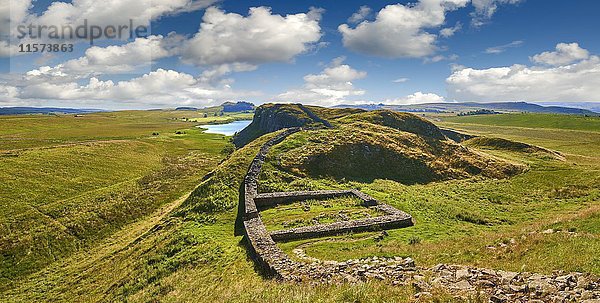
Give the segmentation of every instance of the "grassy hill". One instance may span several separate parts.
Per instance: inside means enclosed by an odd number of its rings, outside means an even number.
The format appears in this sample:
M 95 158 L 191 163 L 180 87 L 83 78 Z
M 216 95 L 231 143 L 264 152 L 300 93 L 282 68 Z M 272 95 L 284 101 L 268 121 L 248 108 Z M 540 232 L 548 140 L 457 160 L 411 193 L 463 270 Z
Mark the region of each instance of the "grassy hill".
M 498 115 L 505 119 L 481 124 L 443 121 L 436 124 L 495 139 L 465 146 L 435 136 L 437 126 L 415 116 L 397 116 L 382 112 L 380 116 L 338 109 L 309 108 L 311 113 L 331 124 L 331 128 L 296 107 L 296 121 L 303 119 L 314 128 L 297 134 L 274 146 L 269 154 L 259 184 L 262 191 L 297 189 L 338 189 L 357 188 L 382 201 L 411 214 L 417 222 L 413 227 L 390 231 L 386 234 L 365 233 L 283 243 L 280 247 L 293 256 L 296 249 L 321 260 L 342 260 L 372 256 L 410 256 L 421 266 L 431 266 L 441 262 L 518 271 L 523 270 L 547 273 L 557 270 L 600 273 L 600 236 L 596 218 L 600 210 L 600 157 L 597 152 L 600 141 L 600 128 L 573 130 L 559 126 L 575 123 L 572 116 L 563 116 L 557 128 L 533 128 L 527 120 L 506 126 L 512 115 Z M 196 171 L 179 189 L 183 192 L 197 185 L 192 195 L 179 205 L 176 199 L 165 199 L 143 215 L 115 225 L 113 229 L 81 248 L 11 279 L 12 283 L 5 283 L 0 295 L 1 302 L 55 301 L 60 302 L 404 302 L 414 299 L 414 288 L 374 280 L 356 284 L 327 285 L 286 283 L 264 279 L 255 267 L 244 245 L 238 214 L 240 185 L 246 170 L 261 144 L 277 134 L 277 129 L 251 140 L 217 165 L 224 156 L 218 151 L 228 143 L 220 136 L 193 134 L 188 131 L 190 124 L 161 112 L 149 114 L 155 118 L 133 119 L 140 127 L 132 127 L 129 113 L 123 117 L 134 135 L 121 134 L 121 139 L 146 144 L 163 152 L 150 153 L 140 149 L 137 155 L 116 155 L 115 164 L 149 156 L 148 164 L 177 149 L 182 156 L 197 151 L 214 160 Z M 324 154 L 328 160 L 350 155 L 364 159 L 364 149 L 347 149 L 333 157 L 328 153 L 347 142 L 384 148 L 395 156 L 383 159 L 385 165 L 377 167 L 360 167 L 358 171 L 400 170 L 405 166 L 393 167 L 397 160 L 410 154 L 429 166 L 437 156 L 477 160 L 472 165 L 482 170 L 523 167 L 528 169 L 495 176 L 469 172 L 466 166 L 440 161 L 440 171 L 461 172 L 460 178 L 436 179 L 414 183 L 390 176 L 372 174 L 372 178 L 341 178 L 330 173 L 314 173 L 308 160 Z M 145 165 L 134 162 L 99 175 L 136 175 Z M 454 298 L 441 291 L 434 291 L 430 301 L 488 302 L 476 297 Z M 564 156 L 564 160 L 540 156 L 527 149 L 536 147 L 556 150 Z M 24 144 L 18 138 L 31 136 L 45 146 L 54 144 L 30 133 L 11 136 L 14 146 L 32 146 L 32 141 Z M 297 213 L 268 212 L 274 225 L 282 224 Z M 13 173 L 1 176 L 3 181 L 27 169 L 22 165 L 6 165 L 13 168 Z M 550 228 L 573 231 L 575 235 L 565 232 L 544 233 Z M 166 184 L 181 184 L 180 179 L 160 179 Z M 49 169 L 58 169 L 62 165 L 47 161 Z M 150 130 L 162 133 L 158 139 L 146 133 Z M 545 115 L 531 115 L 532 120 L 545 120 Z M 160 130 L 145 124 L 152 122 L 162 125 Z M 102 213 L 91 205 L 87 213 Z M 176 129 L 186 131 L 185 136 L 173 134 Z M 183 169 L 196 161 L 177 164 Z M 69 133 L 71 128 L 65 124 L 62 133 Z M 72 161 L 86 154 L 77 152 Z M 135 192 L 154 194 L 137 188 Z M 3 226 L 12 220 L 5 216 Z M 19 243 L 21 238 L 4 243 Z M 74 135 L 64 135 L 72 142 Z M 58 247 L 68 247 L 66 240 Z M 200 176 L 214 168 L 205 178 Z M 2 236 L 16 232 L 11 229 Z M 21 200 L 15 196 L 9 202 Z M 6 132 L 15 133 L 9 126 Z
M 323 130 L 304 132 L 293 135 L 285 145 L 277 149 L 276 154 L 277 164 L 283 171 L 316 178 L 332 178 L 336 180 L 352 180 L 370 183 L 377 179 L 393 180 L 405 184 L 427 183 L 435 181 L 466 178 L 478 175 L 499 178 L 504 178 L 521 172 L 524 168 L 473 152 L 445 140 L 441 141 L 415 134 L 368 123 L 353 123 L 334 130 Z
M 512 114 L 508 115 L 492 115 L 478 116 L 456 117 L 443 117 L 443 121 L 450 123 L 471 124 L 491 125 L 502 126 L 512 126 L 528 128 L 561 129 L 588 131 L 598 131 L 600 128 L 600 117 L 594 116 L 584 117 L 586 116 L 574 116 L 566 119 L 563 115 L 551 114 Z
M 403 112 L 425 113 L 464 113 L 478 111 L 482 110 L 497 111 L 505 113 L 539 113 L 562 114 L 600 116 L 600 114 L 586 109 L 567 107 L 569 106 L 545 106 L 524 102 L 506 102 L 484 103 L 471 102 L 455 103 L 444 102 L 446 103 L 432 103 L 408 105 L 391 105 L 381 104 L 359 105 L 343 105 L 337 106 L 342 108 L 347 107 L 356 108 L 360 108 L 368 110 L 373 110 L 384 109 Z
M 0 119 L 0 181 L 0 268 L 0 288 L 10 287 L 17 280 L 77 251 L 85 249 L 124 226 L 151 213 L 160 207 L 176 200 L 188 192 L 225 156 L 220 152 L 230 143 L 221 136 L 204 134 L 192 127 L 196 124 L 180 121 L 179 113 L 160 111 L 122 112 L 89 114 L 81 117 L 63 115 L 53 116 L 8 116 Z

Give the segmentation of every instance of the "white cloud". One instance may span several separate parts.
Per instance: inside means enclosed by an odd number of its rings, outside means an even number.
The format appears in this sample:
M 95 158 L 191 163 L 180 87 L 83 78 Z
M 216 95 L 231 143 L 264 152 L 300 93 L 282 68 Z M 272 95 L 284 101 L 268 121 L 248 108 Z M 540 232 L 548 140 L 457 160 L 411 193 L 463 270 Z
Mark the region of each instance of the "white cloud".
M 15 101 L 18 95 L 18 90 L 16 87 L 0 83 L 0 104 L 4 102 L 11 102 Z
M 461 67 L 456 69 L 447 79 L 449 98 L 460 101 L 478 101 L 482 102 L 505 101 L 534 101 L 593 102 L 600 101 L 600 56 L 583 56 L 584 52 L 574 47 L 568 47 L 577 50 L 578 57 L 558 55 L 561 51 L 554 53 L 545 53 L 531 58 L 535 62 L 542 63 L 563 64 L 555 66 L 535 66 L 515 65 L 508 67 L 501 67 L 486 69 L 478 69 Z M 572 60 L 578 60 L 575 64 Z
M 549 65 L 558 66 L 569 64 L 577 61 L 589 58 L 589 52 L 585 49 L 581 48 L 578 43 L 572 43 L 568 44 L 564 43 L 559 43 L 556 47 L 556 51 L 552 52 L 544 52 L 540 54 L 533 56 L 531 60 L 536 63 Z
M 296 56 L 309 50 L 321 37 L 321 29 L 319 23 L 322 11 L 318 9 L 312 9 L 307 13 L 303 13 L 284 16 L 272 14 L 270 8 L 264 7 L 251 8 L 247 17 L 233 13 L 226 13 L 217 8 L 212 7 L 206 10 L 199 32 L 183 46 L 183 58 L 185 62 L 200 65 L 244 64 L 255 65 L 268 62 L 289 62 Z
M 482 26 L 490 20 L 497 10 L 499 5 L 512 4 L 517 4 L 525 0 L 472 0 L 472 4 L 475 8 L 475 12 L 470 15 L 473 17 L 471 24 L 476 27 Z
M 440 36 L 445 37 L 443 38 L 448 38 L 452 36 L 458 31 L 462 29 L 462 24 L 459 22 L 458 21 L 454 27 L 447 28 L 443 28 L 440 32 Z
M 231 88 L 232 80 L 224 77 L 232 73 L 256 70 L 259 63 L 292 61 L 295 56 L 311 49 L 321 38 L 320 20 L 323 10 L 313 8 L 307 13 L 283 16 L 271 14 L 270 8 L 252 8 L 248 17 L 235 14 L 228 14 L 216 8 L 209 8 L 204 17 L 200 32 L 189 40 L 172 32 L 168 37 L 152 36 L 124 44 L 101 47 L 93 46 L 87 49 L 84 56 L 53 66 L 43 66 L 23 74 L 5 75 L 0 92 L 0 100 L 14 104 L 37 104 L 58 101 L 120 103 L 136 103 L 140 106 L 191 104 L 205 106 L 235 99 L 263 95 L 255 91 L 236 91 Z M 160 69 L 126 81 L 101 80 L 102 75 L 129 74 L 142 74 L 155 60 L 182 54 L 187 62 L 201 65 L 205 68 L 198 77 L 179 72 Z M 185 7 L 196 8 L 200 2 L 205 3 L 216 1 L 177 1 L 169 2 L 170 8 L 160 7 L 157 11 L 174 13 Z M 56 5 L 63 5 L 67 16 L 74 7 L 79 7 L 88 0 L 80 0 L 71 4 L 61 3 L 52 5 L 47 12 L 57 13 Z
M 508 49 L 511 48 L 515 48 L 520 46 L 523 45 L 524 41 L 518 40 L 511 42 L 507 44 L 491 47 L 490 47 L 485 50 L 485 53 L 490 54 L 499 54 L 504 52 Z
M 288 91 L 275 97 L 277 102 L 298 102 L 326 106 L 335 105 L 351 101 L 347 100 L 348 97 L 353 97 L 365 95 L 365 91 L 355 88 L 352 81 L 365 78 L 368 73 L 356 70 L 348 65 L 343 64 L 344 56 L 333 60 L 334 61 L 319 74 L 311 74 L 304 77 L 305 84 L 302 88 Z
M 371 14 L 372 10 L 370 7 L 366 6 L 361 6 L 358 11 L 351 16 L 348 20 L 349 23 L 351 23 L 355 24 L 363 21 Z
M 399 78 L 391 82 L 396 83 L 404 83 L 410 80 L 408 79 L 410 78 L 408 78 L 402 77 L 404 78 Z
M 383 104 L 394 105 L 420 104 L 427 103 L 440 103 L 446 101 L 443 97 L 433 93 L 427 93 L 417 92 L 402 98 L 394 99 L 387 99 Z
M 12 44 L 7 40 L 4 41 L 0 40 L 0 58 L 3 57 L 9 57 L 14 54 L 18 54 L 18 50 L 17 45 Z
M 435 28 L 444 25 L 446 12 L 468 5 L 469 0 L 422 0 L 414 5 L 405 5 L 399 4 L 386 6 L 378 13 L 375 21 L 363 21 L 355 29 L 346 24 L 340 25 L 338 29 L 342 34 L 344 46 L 356 52 L 382 57 L 390 58 L 413 57 L 423 57 L 431 55 L 437 50 L 436 41 L 437 35 L 426 31 L 425 29 Z
M 11 24 L 18 24 L 24 20 L 28 15 L 28 11 L 31 6 L 32 0 L 22 0 L 16 1 L 4 0 L 0 0 L 0 58 L 20 55 L 17 48 L 17 44 L 11 43 L 11 31 L 14 30 Z
M 102 47 L 93 46 L 87 49 L 84 56 L 79 58 L 70 60 L 52 67 L 48 66 L 42 66 L 23 75 L 17 81 L 30 86 L 39 83 L 67 83 L 82 79 L 88 79 L 92 76 L 96 76 L 110 74 L 130 74 L 137 73 L 141 74 L 146 69 L 150 69 L 151 63 L 158 59 L 170 56 L 172 53 L 164 47 L 165 41 L 169 41 L 169 37 L 165 39 L 161 36 L 151 36 L 147 38 L 139 38 L 127 44 Z
M 216 105 L 222 102 L 236 99 L 241 97 L 258 96 L 259 92 L 238 92 L 233 90 L 227 85 L 220 87 L 216 87 L 208 85 L 188 74 L 170 70 L 159 69 L 139 77 L 115 83 L 109 80 L 105 82 L 93 77 L 83 86 L 75 82 L 61 83 L 41 83 L 24 86 L 17 91 L 13 90 L 13 95 L 22 101 L 29 98 L 33 102 L 40 100 L 51 100 L 74 101 L 83 103 L 96 104 L 98 100 L 106 102 L 135 103 L 145 106 L 167 106 L 188 105 L 205 106 Z M 4 88 L 0 88 L 1 93 Z
M 102 26 L 111 25 L 129 25 L 129 21 L 132 19 L 134 25 L 149 25 L 149 21 L 156 20 L 164 16 L 173 15 L 184 12 L 188 12 L 205 8 L 219 1 L 217 0 L 139 0 L 135 1 L 123 0 L 97 1 L 98 0 L 75 0 L 71 3 L 54 1 L 40 16 L 30 16 L 30 21 L 40 24 L 47 25 L 69 25 L 76 26 L 84 24 L 85 19 L 90 24 Z
M 111 26 L 130 26 L 130 22 L 135 27 L 142 25 L 149 26 L 151 21 L 170 15 L 202 9 L 220 1 L 221 0 L 140 0 L 136 1 L 122 0 L 99 1 L 95 0 L 75 0 L 71 2 L 54 1 L 41 14 L 37 15 L 30 12 L 32 0 L 20 0 L 16 1 L 2 0 L 4 3 L 0 7 L 0 56 L 19 55 L 20 53 L 14 51 L 15 46 L 8 43 L 10 41 L 16 42 L 18 34 L 18 25 L 55 26 L 60 29 L 69 25 L 73 29 L 85 24 L 89 27 L 93 25 L 102 27 Z M 129 29 L 121 31 L 125 39 L 129 39 Z M 37 43 L 50 41 L 48 37 L 37 38 Z M 21 42 L 25 42 L 32 39 L 24 38 Z M 43 33 L 47 35 L 50 31 L 45 29 Z M 78 39 L 73 36 L 73 40 Z M 66 37 L 69 41 L 68 34 Z
M 455 61 L 460 57 L 456 54 L 452 54 L 447 56 L 443 55 L 438 55 L 431 57 L 426 58 L 424 59 L 424 63 L 435 63 L 443 61 Z

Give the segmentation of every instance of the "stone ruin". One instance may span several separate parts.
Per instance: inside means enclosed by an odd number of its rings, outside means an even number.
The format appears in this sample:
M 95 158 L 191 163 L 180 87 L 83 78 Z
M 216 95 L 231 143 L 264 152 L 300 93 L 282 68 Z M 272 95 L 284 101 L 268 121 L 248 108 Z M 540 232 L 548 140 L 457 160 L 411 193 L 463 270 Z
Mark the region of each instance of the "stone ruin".
M 255 254 L 259 265 L 272 275 L 279 278 L 287 279 L 291 278 L 290 274 L 296 271 L 300 264 L 292 260 L 277 246 L 276 242 L 323 237 L 343 234 L 353 232 L 378 231 L 413 226 L 412 216 L 389 205 L 384 204 L 357 190 L 336 190 L 314 191 L 280 192 L 258 194 L 257 189 L 259 176 L 266 157 L 271 147 L 281 142 L 288 136 L 301 130 L 301 128 L 291 128 L 284 131 L 264 144 L 252 162 L 244 181 L 244 224 L 246 236 L 251 249 Z M 281 204 L 286 204 L 308 200 L 325 200 L 339 197 L 355 197 L 361 200 L 364 207 L 372 207 L 384 213 L 384 216 L 347 221 L 341 221 L 328 224 L 321 224 L 276 231 L 268 233 L 259 215 L 259 210 Z
M 353 232 L 373 231 L 406 227 L 413 225 L 411 216 L 388 205 L 384 204 L 357 190 L 284 192 L 257 194 L 258 177 L 268 152 L 271 147 L 281 142 L 288 136 L 301 130 L 301 128 L 291 128 L 285 130 L 264 144 L 253 161 L 244 180 L 244 211 L 243 216 L 246 239 L 258 265 L 270 276 L 285 281 L 307 281 L 321 283 L 352 283 L 371 280 L 387 281 L 393 285 L 408 285 L 414 287 L 416 301 L 430 301 L 433 292 L 437 290 L 445 291 L 465 300 L 472 296 L 484 297 L 495 303 L 514 302 L 571 302 L 600 303 L 600 278 L 591 274 L 555 272 L 551 275 L 475 268 L 468 266 L 439 264 L 431 268 L 417 267 L 411 258 L 387 258 L 377 257 L 349 260 L 343 262 L 318 260 L 307 256 L 301 248 L 293 251 L 301 261 L 294 261 L 276 245 L 276 241 L 282 241 L 322 237 Z M 358 197 L 365 206 L 376 208 L 385 214 L 384 216 L 276 231 L 269 233 L 261 220 L 259 209 L 272 206 L 311 199 L 321 200 L 346 196 Z

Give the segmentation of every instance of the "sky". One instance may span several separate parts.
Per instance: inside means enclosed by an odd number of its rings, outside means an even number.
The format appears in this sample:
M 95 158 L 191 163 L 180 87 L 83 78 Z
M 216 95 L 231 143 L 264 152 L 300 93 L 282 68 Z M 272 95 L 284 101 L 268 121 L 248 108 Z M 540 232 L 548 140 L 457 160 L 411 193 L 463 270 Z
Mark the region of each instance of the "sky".
M 64 1 L 36 0 L 0 0 L 0 106 L 50 106 L 113 109 L 169 108 L 183 106 L 205 107 L 233 101 L 304 103 L 325 106 L 372 103 L 403 104 L 474 101 L 479 102 L 518 101 L 537 102 L 600 102 L 600 40 L 598 36 L 600 3 L 596 0 L 449 0 L 375 1 L 339 0 L 308 1 L 171 0 L 107 1 L 83 0 Z M 50 27 L 94 25 L 103 30 L 124 25 L 148 27 L 144 35 L 96 38 L 91 44 L 89 37 L 55 37 L 42 29 L 42 36 L 22 35 L 18 28 L 29 25 Z M 60 48 L 52 51 L 30 53 L 20 52 L 35 45 L 52 44 Z

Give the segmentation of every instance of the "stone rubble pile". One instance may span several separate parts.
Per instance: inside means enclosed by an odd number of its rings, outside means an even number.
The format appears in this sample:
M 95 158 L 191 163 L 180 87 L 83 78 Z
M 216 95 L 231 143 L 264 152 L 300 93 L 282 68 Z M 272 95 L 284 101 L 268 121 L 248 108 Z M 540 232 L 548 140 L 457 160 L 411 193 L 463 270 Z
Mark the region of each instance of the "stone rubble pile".
M 394 285 L 408 285 L 413 287 L 417 293 L 414 297 L 425 299 L 432 296 L 434 290 L 443 290 L 460 297 L 476 294 L 488 298 L 492 302 L 575 302 L 600 303 L 600 278 L 589 274 L 557 272 L 551 275 L 544 275 L 526 272 L 521 273 L 498 270 L 476 268 L 467 266 L 440 264 L 430 268 L 417 267 L 411 258 L 404 259 L 399 257 L 389 258 L 375 257 L 350 260 L 342 262 L 328 261 L 322 261 L 308 256 L 301 249 L 293 251 L 305 264 L 296 264 L 296 269 L 291 278 L 295 281 L 300 281 L 324 283 L 353 283 L 374 280 L 386 281 Z

